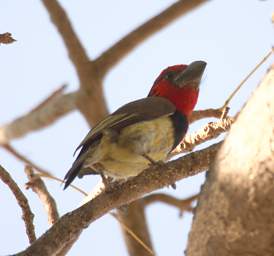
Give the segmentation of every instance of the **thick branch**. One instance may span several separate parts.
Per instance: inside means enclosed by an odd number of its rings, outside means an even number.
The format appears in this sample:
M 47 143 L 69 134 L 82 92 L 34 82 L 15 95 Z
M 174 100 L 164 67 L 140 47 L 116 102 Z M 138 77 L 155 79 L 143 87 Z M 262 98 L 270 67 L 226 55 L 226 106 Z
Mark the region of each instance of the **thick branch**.
M 76 93 L 71 93 L 62 95 L 54 98 L 48 101 L 44 104 L 42 106 L 38 105 L 39 107 L 32 110 L 28 113 L 1 127 L 0 128 L 0 144 L 7 144 L 13 139 L 19 138 L 24 136 L 28 133 L 41 129 L 51 124 L 66 114 L 75 109 L 75 103 Z
M 47 9 L 53 23 L 54 23 L 64 42 L 69 54 L 69 56 L 75 67 L 78 73 L 81 74 L 83 67 L 87 64 L 89 60 L 84 48 L 81 43 L 73 28 L 69 19 L 65 11 L 61 6 L 56 0 L 43 0 L 43 3 Z
M 101 77 L 105 75 L 109 70 L 125 57 L 125 56 L 146 39 L 154 33 L 158 32 L 166 26 L 177 18 L 193 10 L 199 6 L 207 0 L 185 0 L 183 1 L 178 1 L 165 10 L 161 13 L 152 18 L 142 25 L 130 33 L 125 37 L 112 46 L 99 57 L 95 62 Z
M 40 199 L 46 211 L 48 218 L 48 223 L 51 225 L 55 223 L 59 218 L 59 216 L 56 203 L 54 199 L 50 194 L 47 189 L 45 184 L 41 178 L 36 174 L 35 174 L 30 166 L 25 167 L 25 171 L 28 177 L 29 181 L 26 185 L 27 189 L 31 188 L 38 196 Z
M 24 221 L 26 229 L 26 232 L 30 243 L 33 243 L 36 239 L 35 231 L 33 223 L 34 214 L 32 212 L 27 199 L 20 189 L 16 183 L 5 169 L 0 165 L 0 177 L 3 182 L 8 186 L 14 195 L 18 203 L 22 210 L 22 217 Z
M 68 241 L 79 235 L 79 233 L 91 223 L 112 209 L 131 202 L 139 198 L 145 194 L 174 183 L 179 180 L 196 174 L 207 169 L 214 158 L 217 151 L 222 143 L 218 143 L 200 151 L 195 152 L 161 166 L 152 166 L 138 176 L 118 186 L 112 186 L 112 188 L 103 192 L 98 196 L 77 209 L 65 215 L 31 246 L 17 255 L 52 255 L 61 250 Z
M 79 109 L 86 119 L 90 126 L 94 125 L 96 123 L 102 119 L 107 113 L 107 108 L 103 92 L 101 79 L 98 78 L 98 73 L 94 66 L 93 62 L 90 61 L 87 55 L 76 34 L 73 29 L 69 19 L 65 11 L 61 6 L 56 0 L 42 0 L 49 13 L 53 22 L 57 28 L 63 39 L 69 54 L 69 56 L 75 67 L 77 71 L 80 82 L 81 87 L 76 99 L 77 108 Z

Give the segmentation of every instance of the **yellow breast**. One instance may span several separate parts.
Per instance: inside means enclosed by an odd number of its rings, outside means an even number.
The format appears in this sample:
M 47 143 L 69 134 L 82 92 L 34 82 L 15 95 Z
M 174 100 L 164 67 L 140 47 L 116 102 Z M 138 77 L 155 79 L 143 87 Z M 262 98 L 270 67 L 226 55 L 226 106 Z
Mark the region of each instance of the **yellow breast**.
M 142 171 L 149 166 L 150 162 L 142 156 L 146 154 L 155 161 L 164 160 L 172 148 L 174 142 L 172 121 L 170 121 L 169 117 L 162 117 L 154 120 L 142 122 L 128 126 L 120 132 L 114 140 L 112 136 L 104 135 L 102 138 L 100 144 L 95 153 L 100 156 L 100 160 L 98 159 L 100 163 L 104 168 L 103 172 L 109 176 L 120 179 L 138 175 Z

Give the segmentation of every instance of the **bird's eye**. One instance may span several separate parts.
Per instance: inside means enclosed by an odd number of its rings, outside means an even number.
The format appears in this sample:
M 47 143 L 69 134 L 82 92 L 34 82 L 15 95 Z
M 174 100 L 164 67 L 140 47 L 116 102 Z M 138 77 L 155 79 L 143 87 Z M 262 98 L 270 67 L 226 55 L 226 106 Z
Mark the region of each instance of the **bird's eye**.
M 166 73 L 164 77 L 165 79 L 170 80 L 172 79 L 174 74 L 169 72 L 170 73 Z

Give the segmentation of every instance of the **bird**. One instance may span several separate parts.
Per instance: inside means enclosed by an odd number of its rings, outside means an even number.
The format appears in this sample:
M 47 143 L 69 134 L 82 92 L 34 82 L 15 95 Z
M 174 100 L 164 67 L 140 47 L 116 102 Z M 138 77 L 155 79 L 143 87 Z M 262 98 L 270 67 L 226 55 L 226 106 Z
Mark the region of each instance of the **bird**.
M 168 154 L 182 141 L 188 129 L 189 123 L 188 119 L 192 112 L 198 100 L 200 83 L 207 64 L 205 61 L 200 60 L 189 63 L 189 65 L 183 64 L 179 64 L 167 67 L 162 71 L 153 84 L 147 97 L 133 101 L 122 106 L 102 120 L 90 130 L 86 136 L 75 151 L 81 150 L 64 178 L 64 190 L 68 187 L 77 176 L 80 177 L 87 174 L 100 174 L 104 177 L 109 177 L 115 180 L 127 180 L 128 178 L 136 176 L 151 165 L 163 162 L 167 159 Z

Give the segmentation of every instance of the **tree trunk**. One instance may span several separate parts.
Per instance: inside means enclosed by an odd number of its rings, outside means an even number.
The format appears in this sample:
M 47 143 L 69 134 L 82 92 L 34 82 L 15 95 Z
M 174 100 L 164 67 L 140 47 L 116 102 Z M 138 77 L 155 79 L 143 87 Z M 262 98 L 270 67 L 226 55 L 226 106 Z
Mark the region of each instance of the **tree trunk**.
M 195 215 L 192 228 L 190 233 L 187 251 L 187 256 L 244 255 L 260 255 L 266 256 L 274 255 L 274 67 L 273 65 L 246 105 L 233 126 L 216 158 L 215 163 L 208 173 L 207 179 L 202 191 Z

